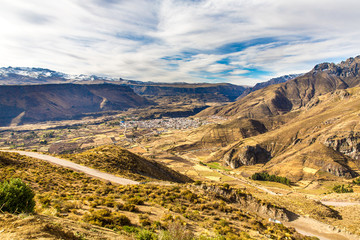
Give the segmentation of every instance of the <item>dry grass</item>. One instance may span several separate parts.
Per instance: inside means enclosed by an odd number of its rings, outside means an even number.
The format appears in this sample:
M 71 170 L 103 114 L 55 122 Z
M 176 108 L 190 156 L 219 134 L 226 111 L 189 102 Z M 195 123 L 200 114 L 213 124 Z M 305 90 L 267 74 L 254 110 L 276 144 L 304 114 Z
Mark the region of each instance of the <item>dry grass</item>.
M 360 204 L 356 206 L 355 206 L 334 207 L 334 208 L 337 212 L 338 211 L 342 218 L 341 220 L 335 220 L 331 221 L 331 224 L 338 227 L 339 228 L 346 228 L 346 230 L 356 234 L 360 235 L 360 230 L 359 226 L 360 220 Z
M 40 222 L 39 228 L 33 226 L 32 229 L 36 229 L 36 234 L 47 234 L 46 229 L 50 229 L 53 234 L 65 234 L 63 238 L 68 239 L 77 234 L 92 239 L 97 238 L 80 229 L 90 225 L 78 225 L 82 221 L 87 221 L 98 225 L 115 227 L 120 234 L 131 236 L 135 234 L 117 224 L 121 224 L 119 217 L 123 215 L 130 219 L 133 229 L 146 229 L 157 232 L 160 228 L 168 229 L 172 222 L 180 222 L 196 234 L 209 233 L 214 236 L 220 234 L 231 240 L 234 236 L 245 235 L 255 239 L 263 239 L 265 234 L 269 234 L 276 238 L 284 235 L 297 236 L 296 239 L 303 239 L 291 230 L 273 225 L 254 213 L 248 213 L 249 209 L 243 209 L 235 203 L 226 203 L 222 199 L 210 194 L 201 193 L 190 185 L 153 185 L 149 184 L 143 185 L 125 186 L 109 185 L 103 182 L 89 178 L 83 174 L 74 172 L 48 163 L 15 154 L 0 153 L 0 179 L 6 179 L 10 177 L 19 177 L 28 183 L 34 190 L 36 194 L 38 214 L 50 214 L 47 219 L 56 219 L 54 215 L 62 219 L 59 224 L 55 220 L 53 225 Z M 20 224 L 25 234 L 30 229 L 28 220 Z M 100 229 L 92 224 L 90 229 Z M 111 232 L 115 237 L 118 233 Z M 62 226 L 67 223 L 67 227 Z M 268 232 L 269 227 L 272 231 Z
M 191 179 L 174 171 L 167 167 L 155 161 L 147 159 L 122 148 L 110 145 L 98 147 L 78 154 L 73 154 L 61 155 L 64 157 L 74 162 L 95 168 L 107 172 L 117 174 L 141 181 L 153 179 L 177 182 L 191 182 Z

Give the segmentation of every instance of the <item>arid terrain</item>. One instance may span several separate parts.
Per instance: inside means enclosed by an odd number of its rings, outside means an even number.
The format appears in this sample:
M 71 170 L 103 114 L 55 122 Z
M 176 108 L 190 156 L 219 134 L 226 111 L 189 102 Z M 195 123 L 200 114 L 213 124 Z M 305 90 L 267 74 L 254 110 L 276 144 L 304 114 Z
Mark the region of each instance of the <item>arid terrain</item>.
M 360 58 L 355 57 L 336 65 L 327 63 L 317 65 L 310 72 L 277 84 L 264 84 L 264 88 L 248 92 L 247 96 L 232 96 L 223 101 L 209 97 L 208 103 L 195 103 L 194 86 L 178 94 L 172 94 L 175 90 L 163 85 L 157 85 L 141 88 L 137 85 L 130 94 L 142 93 L 139 99 L 151 105 L 117 111 L 110 114 L 94 115 L 59 121 L 55 119 L 43 120 L 34 123 L 18 122 L 0 128 L 0 157 L 0 179 L 21 178 L 34 190 L 36 202 L 35 213 L 28 215 L 1 214 L 0 219 L 0 236 L 4 239 L 21 239 L 21 234 L 29 239 L 267 239 L 360 239 L 360 179 L 359 118 L 360 78 L 358 74 Z M 198 112 L 193 108 L 183 116 L 179 113 L 191 105 L 202 107 L 207 104 L 206 109 Z M 114 106 L 115 102 L 125 99 L 112 97 L 102 106 Z M 86 85 L 97 97 L 105 93 L 95 89 L 96 85 Z M 5 151 L 27 151 L 26 156 Z M 157 96 L 151 91 L 165 91 Z M 173 114 L 166 114 L 166 105 L 170 110 Z M 210 96 L 216 89 L 206 93 Z

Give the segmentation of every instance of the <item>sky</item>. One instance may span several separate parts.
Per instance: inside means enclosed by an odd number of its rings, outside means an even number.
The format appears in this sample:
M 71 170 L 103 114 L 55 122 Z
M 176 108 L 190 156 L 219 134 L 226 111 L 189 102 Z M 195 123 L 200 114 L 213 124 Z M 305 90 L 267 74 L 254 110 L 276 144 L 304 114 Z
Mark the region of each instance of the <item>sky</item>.
M 323 62 L 337 62 L 360 55 L 360 13 L 360 1 L 354 0 L 174 0 L 63 0 L 59 1 L 39 0 L 0 0 L 0 67 L 40 67 L 71 74 L 85 74 L 145 81 L 170 82 L 228 82 L 241 85 L 250 85 L 283 75 L 310 71 L 314 65 Z

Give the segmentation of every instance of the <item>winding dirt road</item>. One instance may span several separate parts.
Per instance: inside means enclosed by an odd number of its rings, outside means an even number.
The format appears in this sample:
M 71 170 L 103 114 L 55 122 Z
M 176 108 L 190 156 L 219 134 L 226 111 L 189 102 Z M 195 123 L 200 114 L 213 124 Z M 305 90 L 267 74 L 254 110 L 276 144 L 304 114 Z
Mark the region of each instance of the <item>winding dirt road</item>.
M 321 203 L 325 205 L 338 207 L 351 206 L 360 205 L 360 202 L 350 202 L 334 201 L 321 201 Z
M 134 184 L 139 184 L 139 182 L 124 178 L 118 177 L 114 175 L 102 172 L 99 171 L 88 167 L 77 164 L 67 160 L 35 152 L 30 152 L 14 150 L 0 150 L 0 151 L 7 152 L 12 152 L 31 157 L 50 162 L 51 163 L 75 170 L 76 171 L 82 172 L 93 177 L 101 179 L 115 183 L 123 185 Z
M 352 234 L 351 234 L 347 232 L 342 229 L 338 229 L 334 227 L 316 220 L 308 217 L 300 216 L 298 218 L 289 222 L 284 222 L 284 225 L 288 227 L 293 227 L 297 230 L 296 231 L 304 235 L 309 236 L 313 236 L 317 237 L 321 240 L 359 240 L 360 238 L 359 236 Z

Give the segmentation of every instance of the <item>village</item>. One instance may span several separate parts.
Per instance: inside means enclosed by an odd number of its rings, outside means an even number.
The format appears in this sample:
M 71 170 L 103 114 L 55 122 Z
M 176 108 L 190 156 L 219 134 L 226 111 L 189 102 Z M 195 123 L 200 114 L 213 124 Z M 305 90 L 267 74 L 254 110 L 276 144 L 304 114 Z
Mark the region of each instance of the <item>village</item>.
M 180 130 L 183 129 L 196 128 L 209 123 L 208 121 L 198 119 L 186 118 L 164 118 L 162 119 L 141 120 L 121 121 L 120 123 L 120 127 L 124 128 L 147 129 L 155 129 L 162 128 L 165 130 L 172 129 L 176 129 Z

